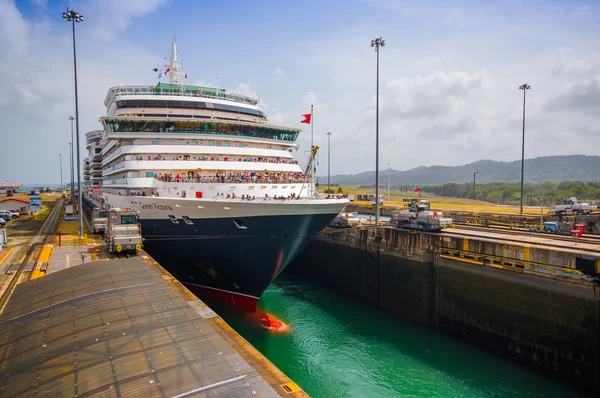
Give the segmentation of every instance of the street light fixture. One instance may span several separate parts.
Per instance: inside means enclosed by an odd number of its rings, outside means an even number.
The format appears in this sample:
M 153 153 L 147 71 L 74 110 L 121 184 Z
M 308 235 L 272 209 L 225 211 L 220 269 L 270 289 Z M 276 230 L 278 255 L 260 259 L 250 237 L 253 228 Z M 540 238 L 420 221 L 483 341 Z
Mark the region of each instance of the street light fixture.
M 69 118 L 68 118 L 71 122 L 71 141 L 69 142 L 70 150 L 70 162 L 71 180 L 71 184 L 70 188 L 71 192 L 71 202 L 75 201 L 74 200 L 74 187 L 75 183 L 74 170 L 74 158 L 73 149 L 74 151 L 73 144 L 74 137 L 73 130 L 73 123 L 75 119 L 73 116 L 69 116 Z
M 328 195 L 331 194 L 330 185 L 330 142 L 331 132 L 329 132 L 327 133 L 328 141 L 328 192 L 327 190 Z
M 379 197 L 379 47 L 385 47 L 385 40 L 381 37 L 371 40 L 371 47 L 374 47 L 377 55 L 377 61 L 376 94 L 376 159 L 375 182 L 376 187 L 375 200 L 376 209 L 375 220 L 375 224 L 379 226 L 380 220 Z
M 62 197 L 63 187 L 63 175 L 62 170 L 63 172 L 62 165 L 62 154 L 59 154 L 60 164 L 60 187 L 61 195 Z
M 76 136 L 76 155 L 77 173 L 78 195 L 78 212 L 79 234 L 79 238 L 83 237 L 83 224 L 82 197 L 81 174 L 79 134 L 79 123 L 78 100 L 77 70 L 76 57 L 75 23 L 84 22 L 84 16 L 67 8 L 67 11 L 62 14 L 63 18 L 72 23 L 73 58 L 74 64 L 74 78 L 75 100 L 75 114 Z
M 525 129 L 525 109 L 526 91 L 532 87 L 525 83 L 518 88 L 523 91 L 523 113 L 522 136 L 522 150 L 521 173 L 521 177 L 520 208 L 520 213 L 522 216 L 523 212 L 524 186 L 524 151 Z
M 478 171 L 474 171 L 473 176 L 473 202 L 475 202 L 476 198 L 476 174 L 478 174 Z

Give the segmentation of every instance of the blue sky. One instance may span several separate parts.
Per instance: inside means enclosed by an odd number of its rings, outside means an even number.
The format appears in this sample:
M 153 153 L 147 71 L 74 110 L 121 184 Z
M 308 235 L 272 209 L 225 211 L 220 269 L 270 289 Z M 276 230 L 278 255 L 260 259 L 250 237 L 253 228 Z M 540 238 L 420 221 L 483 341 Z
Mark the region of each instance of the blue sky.
M 296 158 L 302 162 L 310 141 L 310 130 L 300 123 L 301 115 L 315 105 L 315 142 L 325 148 L 327 131 L 332 131 L 332 174 L 355 173 L 374 169 L 375 91 L 375 53 L 369 44 L 371 39 L 382 35 L 388 43 L 381 51 L 380 84 L 380 168 L 407 169 L 423 165 L 460 165 L 481 159 L 516 160 L 520 158 L 522 94 L 517 87 L 526 82 L 532 86 L 527 98 L 526 157 L 580 153 L 597 155 L 600 144 L 600 1 L 370 1 L 272 1 L 82 0 L 76 1 L 0 0 L 0 109 L 3 152 L 0 161 L 0 179 L 25 183 L 55 183 L 59 181 L 59 152 L 67 160 L 70 135 L 69 114 L 74 114 L 72 55 L 70 27 L 60 16 L 67 5 L 84 15 L 86 20 L 77 26 L 81 134 L 99 127 L 98 119 L 104 112 L 103 101 L 109 87 L 120 84 L 156 84 L 152 68 L 163 63 L 174 35 L 189 78 L 187 83 L 215 86 L 217 73 L 219 87 L 258 97 L 273 124 L 302 128 Z M 326 156 L 323 150 L 320 175 L 326 173 Z M 63 177 L 68 180 L 68 161 L 63 161 Z

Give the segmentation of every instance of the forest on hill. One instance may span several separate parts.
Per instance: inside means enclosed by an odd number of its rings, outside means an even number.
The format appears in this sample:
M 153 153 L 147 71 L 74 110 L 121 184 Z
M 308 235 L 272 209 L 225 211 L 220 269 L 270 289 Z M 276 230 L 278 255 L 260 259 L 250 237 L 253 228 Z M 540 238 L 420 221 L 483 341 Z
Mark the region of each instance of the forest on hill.
M 387 182 L 389 177 L 392 185 L 418 184 L 423 185 L 432 184 L 465 183 L 473 181 L 473 172 L 477 172 L 476 179 L 478 183 L 509 183 L 520 182 L 521 174 L 521 161 L 504 162 L 488 160 L 482 160 L 461 166 L 421 166 L 406 171 L 390 170 L 380 170 L 379 177 L 382 184 Z M 600 156 L 572 155 L 565 156 L 548 156 L 525 160 L 524 182 L 534 184 L 540 184 L 548 182 L 559 183 L 565 181 L 581 181 L 585 183 L 600 181 Z M 370 171 L 352 175 L 331 175 L 331 183 L 338 185 L 350 185 L 373 184 L 375 180 L 375 171 Z M 327 180 L 327 176 L 318 176 L 321 183 Z
M 595 202 L 600 202 L 600 182 L 564 181 L 559 183 L 549 182 L 541 184 L 524 184 L 524 204 L 528 206 L 538 206 L 542 205 L 546 206 L 561 203 L 563 199 L 570 197 L 577 197 L 580 201 Z M 520 183 L 489 183 L 475 185 L 475 199 L 481 201 L 497 204 L 515 205 L 520 203 Z M 461 183 L 463 184 L 451 183 L 420 186 L 422 194 L 431 193 L 439 196 L 472 199 L 473 197 L 473 183 Z M 402 190 L 406 187 L 396 187 Z M 415 190 L 411 184 L 410 189 Z M 385 192 L 384 186 L 380 188 Z

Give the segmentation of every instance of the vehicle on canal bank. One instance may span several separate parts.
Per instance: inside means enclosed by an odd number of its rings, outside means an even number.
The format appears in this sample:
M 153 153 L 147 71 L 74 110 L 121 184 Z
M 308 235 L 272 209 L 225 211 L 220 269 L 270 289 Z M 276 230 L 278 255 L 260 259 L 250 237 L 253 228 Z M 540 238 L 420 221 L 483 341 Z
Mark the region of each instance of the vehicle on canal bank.
M 431 211 L 429 200 L 412 200 L 409 204 L 408 208 L 394 213 L 392 216 L 392 223 L 400 228 L 407 229 L 411 229 L 434 232 L 438 232 L 445 228 L 450 227 L 454 221 L 449 217 L 444 217 L 442 212 L 436 211 Z
M 353 213 L 346 213 L 342 212 L 329 224 L 330 227 L 337 228 L 345 228 L 360 225 L 360 218 Z
M 106 247 L 109 252 L 114 254 L 129 253 L 136 253 L 142 249 L 143 240 L 142 239 L 141 227 L 138 221 L 137 214 L 134 210 L 126 209 L 113 208 L 105 211 L 109 214 L 106 220 L 105 239 Z
M 105 209 L 95 208 L 91 210 L 90 220 L 91 218 L 91 230 L 93 233 L 103 235 L 106 231 L 108 215 L 109 211 Z
M 564 199 L 563 204 L 548 208 L 548 215 L 555 215 L 559 216 L 577 214 L 587 214 L 592 213 L 593 209 L 591 205 L 587 203 L 580 203 L 576 197 L 571 197 L 567 199 Z
M 293 157 L 299 129 L 270 125 L 257 99 L 232 93 L 222 89 L 179 84 L 183 74 L 173 42 L 170 63 L 160 73 L 169 76 L 171 82 L 148 86 L 116 86 L 109 89 L 105 102 L 107 113 L 101 120 L 104 129 L 100 135 L 93 132 L 87 134 L 91 159 L 88 159 L 86 197 L 104 208 L 116 207 L 135 209 L 142 227 L 145 250 L 190 289 L 207 293 L 248 309 L 254 309 L 259 297 L 277 276 L 344 208 L 348 200 L 339 198 L 319 199 L 313 184 L 314 154 L 304 171 Z M 94 166 L 101 169 L 101 180 L 94 179 Z

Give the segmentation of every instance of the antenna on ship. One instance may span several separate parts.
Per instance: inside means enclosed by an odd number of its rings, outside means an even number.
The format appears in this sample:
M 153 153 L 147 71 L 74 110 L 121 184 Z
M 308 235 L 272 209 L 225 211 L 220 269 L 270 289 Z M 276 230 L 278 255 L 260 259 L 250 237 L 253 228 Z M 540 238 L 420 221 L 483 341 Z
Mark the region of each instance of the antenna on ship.
M 154 72 L 159 72 L 158 78 L 160 79 L 164 76 L 169 75 L 169 83 L 180 85 L 180 78 L 184 78 L 187 79 L 187 74 L 182 73 L 183 67 L 177 59 L 176 41 L 174 36 L 173 38 L 171 49 L 170 60 L 169 64 L 164 65 L 164 70 L 157 68 L 153 69 Z
M 174 37 L 173 39 L 171 49 L 170 61 L 169 65 L 170 73 L 170 83 L 173 84 L 179 84 L 179 67 L 180 67 L 177 62 L 177 58 L 176 41 Z

